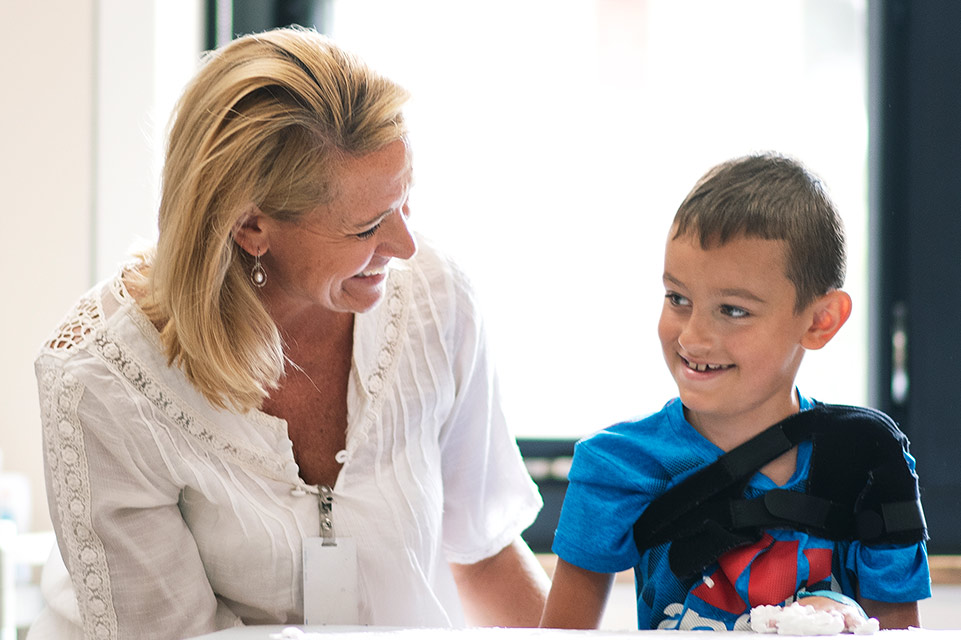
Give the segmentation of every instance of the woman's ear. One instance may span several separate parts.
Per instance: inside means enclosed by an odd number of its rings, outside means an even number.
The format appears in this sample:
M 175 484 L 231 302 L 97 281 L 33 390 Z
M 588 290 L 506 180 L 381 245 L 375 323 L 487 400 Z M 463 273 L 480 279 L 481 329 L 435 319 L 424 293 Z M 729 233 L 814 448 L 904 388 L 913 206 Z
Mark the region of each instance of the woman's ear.
M 262 256 L 269 248 L 269 239 L 265 223 L 265 217 L 256 205 L 251 205 L 249 209 L 241 216 L 235 224 L 232 233 L 233 239 L 244 251 L 253 256 Z
M 833 290 L 814 301 L 805 312 L 811 315 L 811 323 L 807 330 L 802 338 L 801 345 L 808 349 L 819 349 L 828 343 L 844 324 L 850 316 L 852 309 L 852 301 L 850 296 L 842 290 Z

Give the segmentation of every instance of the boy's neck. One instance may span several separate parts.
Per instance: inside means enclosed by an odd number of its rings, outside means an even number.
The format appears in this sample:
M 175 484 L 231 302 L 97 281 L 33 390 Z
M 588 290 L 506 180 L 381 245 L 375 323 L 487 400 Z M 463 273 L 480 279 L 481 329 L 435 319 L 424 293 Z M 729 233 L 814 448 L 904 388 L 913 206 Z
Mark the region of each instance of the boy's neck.
M 800 403 L 796 390 L 792 390 L 789 400 L 774 407 L 760 407 L 749 414 L 739 414 L 735 416 L 703 416 L 684 408 L 685 418 L 702 435 L 725 452 L 732 450 L 768 428 L 800 410 Z M 784 486 L 792 478 L 796 469 L 797 455 L 797 448 L 795 447 L 761 467 L 758 471 L 766 476 L 777 486 Z
M 693 411 L 684 405 L 684 414 L 686 419 L 701 435 L 726 452 L 742 444 L 770 427 L 800 410 L 800 401 L 796 390 L 792 389 L 784 401 L 755 408 L 750 412 L 731 415 L 704 414 Z

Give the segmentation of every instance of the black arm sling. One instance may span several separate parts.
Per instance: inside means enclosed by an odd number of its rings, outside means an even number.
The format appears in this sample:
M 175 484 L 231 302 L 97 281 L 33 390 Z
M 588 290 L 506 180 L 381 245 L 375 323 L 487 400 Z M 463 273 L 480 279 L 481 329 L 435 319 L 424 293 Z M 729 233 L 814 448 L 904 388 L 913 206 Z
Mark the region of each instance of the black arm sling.
M 868 408 L 819 404 L 810 409 L 796 413 L 732 450 L 652 501 L 633 526 L 635 543 L 640 553 L 670 541 L 669 560 L 672 571 L 679 576 L 697 575 L 728 550 L 758 541 L 766 527 L 800 530 L 832 540 L 860 540 L 869 544 L 911 544 L 928 538 L 916 478 L 902 454 L 908 450 L 908 440 L 887 415 Z M 814 445 L 805 492 L 774 489 L 754 499 L 744 499 L 744 491 L 751 476 L 767 463 L 808 438 Z

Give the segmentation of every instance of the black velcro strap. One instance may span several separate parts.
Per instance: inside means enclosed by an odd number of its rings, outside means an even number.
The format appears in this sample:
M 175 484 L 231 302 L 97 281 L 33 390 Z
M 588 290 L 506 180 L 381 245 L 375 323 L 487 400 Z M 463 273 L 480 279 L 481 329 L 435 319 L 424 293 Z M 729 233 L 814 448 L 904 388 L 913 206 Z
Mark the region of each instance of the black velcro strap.
M 792 491 L 774 489 L 765 493 L 763 497 L 764 505 L 771 514 L 786 521 L 793 521 L 814 528 L 823 528 L 828 520 L 834 507 L 830 500 Z
M 892 502 L 881 505 L 885 527 L 885 531 L 891 533 L 919 529 L 926 529 L 926 524 L 920 499 L 910 501 Z
M 673 541 L 668 557 L 670 569 L 677 576 L 695 575 L 716 558 L 731 550 L 757 541 L 761 537 L 748 533 L 732 531 L 712 520 L 706 520 L 696 532 Z
M 742 529 L 758 527 L 777 527 L 787 525 L 800 525 L 815 530 L 824 530 L 839 512 L 843 512 L 843 507 L 825 499 L 793 491 L 774 489 L 757 498 L 732 500 L 729 504 L 730 512 L 730 520 L 723 523 L 735 529 Z
M 800 412 L 772 426 L 746 442 L 728 452 L 709 465 L 667 491 L 650 503 L 633 526 L 635 542 L 639 550 L 650 548 L 673 539 L 679 523 L 688 522 L 684 516 L 697 509 L 705 502 L 735 485 L 743 483 L 760 467 L 791 449 L 810 435 L 816 421 L 816 411 L 812 410 Z
M 859 539 L 866 544 L 881 543 L 908 544 L 928 538 L 917 486 L 917 477 L 903 458 L 909 442 L 889 417 L 871 409 L 820 404 L 793 415 L 717 459 L 652 501 L 634 524 L 634 537 L 639 553 L 671 541 L 669 557 L 672 570 L 678 575 L 688 575 L 701 571 L 728 549 L 758 540 L 764 528 L 797 528 L 833 540 Z M 774 489 L 753 500 L 742 497 L 746 484 L 757 469 L 808 438 L 815 442 L 807 488 L 804 493 Z
M 864 510 L 858 513 L 856 517 L 857 534 L 860 539 L 867 541 L 879 540 L 886 536 L 920 530 L 926 530 L 926 524 L 920 499 L 885 503 L 880 505 L 880 512 L 873 510 Z

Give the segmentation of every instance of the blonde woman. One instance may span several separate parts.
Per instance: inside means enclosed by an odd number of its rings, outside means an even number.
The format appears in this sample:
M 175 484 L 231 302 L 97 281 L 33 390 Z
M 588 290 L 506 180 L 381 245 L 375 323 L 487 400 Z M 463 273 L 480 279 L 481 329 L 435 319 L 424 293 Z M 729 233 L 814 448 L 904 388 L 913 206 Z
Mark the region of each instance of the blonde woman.
M 503 418 L 483 330 L 466 277 L 408 228 L 411 159 L 402 112 L 407 93 L 314 31 L 285 29 L 242 38 L 212 53 L 179 102 L 167 146 L 157 246 L 84 296 L 37 358 L 49 501 L 60 553 L 47 567 L 43 586 L 48 605 L 29 638 L 182 638 L 239 625 L 301 623 L 307 606 L 315 622 L 344 621 L 390 626 L 537 625 L 548 581 L 520 536 L 541 505 Z M 340 583 L 357 593 L 325 610 L 329 590 Z

